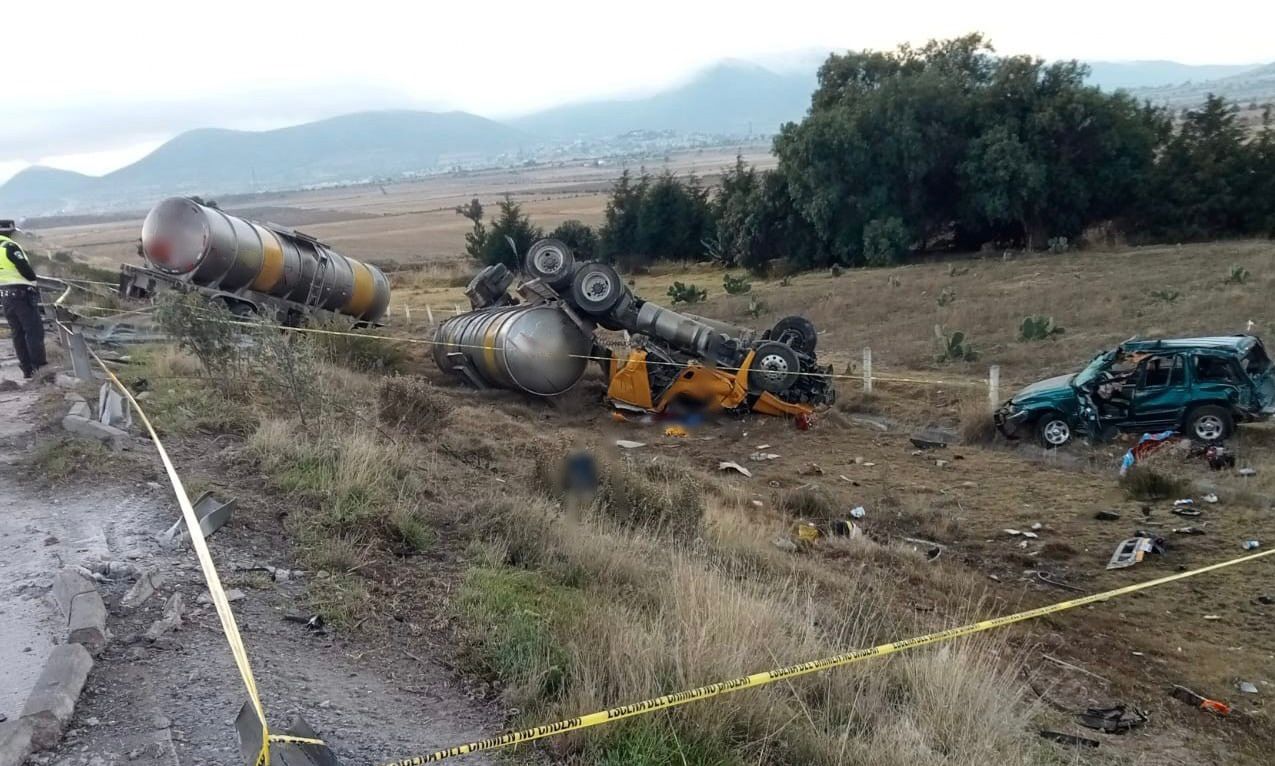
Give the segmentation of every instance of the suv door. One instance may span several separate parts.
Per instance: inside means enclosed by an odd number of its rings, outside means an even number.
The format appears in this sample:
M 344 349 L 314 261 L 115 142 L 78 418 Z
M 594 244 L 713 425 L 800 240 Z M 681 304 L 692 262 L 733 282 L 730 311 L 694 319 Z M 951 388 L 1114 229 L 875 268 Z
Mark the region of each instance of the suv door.
M 1191 395 L 1184 356 L 1178 353 L 1165 354 L 1154 354 L 1142 361 L 1134 378 L 1136 382 L 1131 404 L 1131 422 L 1142 430 L 1178 428 L 1183 420 Z

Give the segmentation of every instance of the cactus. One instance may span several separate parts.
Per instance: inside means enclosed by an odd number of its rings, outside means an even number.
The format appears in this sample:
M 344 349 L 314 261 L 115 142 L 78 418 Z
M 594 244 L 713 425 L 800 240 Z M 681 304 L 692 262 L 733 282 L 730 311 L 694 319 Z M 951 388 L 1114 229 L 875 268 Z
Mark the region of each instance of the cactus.
M 1055 325 L 1052 316 L 1035 315 L 1023 318 L 1019 331 L 1019 339 L 1024 342 L 1045 340 L 1056 335 L 1060 335 L 1065 332 L 1064 328 Z
M 936 325 L 934 329 L 936 337 L 940 350 L 937 361 L 941 362 L 964 361 L 975 361 L 979 355 L 969 342 L 964 332 L 960 331 L 954 331 L 950 334 L 945 334 L 941 326 Z
M 747 312 L 750 317 L 754 319 L 758 318 L 763 314 L 769 311 L 769 307 L 762 301 L 754 297 L 750 297 Z
M 890 275 L 888 279 L 888 283 L 890 287 L 897 288 L 901 286 L 901 281 L 898 277 L 894 275 Z
M 779 285 L 782 287 L 786 287 L 790 286 L 792 282 L 792 278 L 790 275 L 786 275 L 780 280 Z
M 951 287 L 945 287 L 940 293 L 936 299 L 936 302 L 939 307 L 943 307 L 952 304 L 956 299 L 956 293 Z
M 705 300 L 707 296 L 706 290 L 698 287 L 693 284 L 688 285 L 676 280 L 667 290 L 667 294 L 673 304 L 682 303 L 689 304 L 693 304 L 701 302 Z
M 746 276 L 732 276 L 726 273 L 723 277 L 723 288 L 727 294 L 734 295 L 744 294 L 750 292 L 752 287 L 751 283 Z
M 1064 236 L 1050 238 L 1047 243 L 1049 253 L 1059 254 L 1067 252 L 1071 247 L 1068 238 Z

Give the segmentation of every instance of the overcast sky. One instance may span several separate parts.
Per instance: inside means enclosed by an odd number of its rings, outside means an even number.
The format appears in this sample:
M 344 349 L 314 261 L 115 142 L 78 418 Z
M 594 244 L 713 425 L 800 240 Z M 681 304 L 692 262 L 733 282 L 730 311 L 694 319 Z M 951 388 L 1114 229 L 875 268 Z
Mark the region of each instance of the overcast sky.
M 395 107 L 465 110 L 495 118 L 600 95 L 639 94 L 667 86 L 716 61 L 731 57 L 770 63 L 819 51 L 876 48 L 982 31 L 1002 53 L 1031 53 L 1049 59 L 1123 60 L 1168 59 L 1197 65 L 1275 61 L 1275 3 L 1244 0 L 1133 2 L 1129 0 L 1075 0 L 1043 6 L 1022 0 L 924 0 L 917 2 L 650 0 L 633 3 L 563 0 L 461 2 L 221 0 L 198 2 L 15 0 L 4 8 L 4 99 L 0 101 L 0 181 L 33 162 L 99 175 L 134 160 L 180 131 L 196 127 L 271 128 L 360 109 Z

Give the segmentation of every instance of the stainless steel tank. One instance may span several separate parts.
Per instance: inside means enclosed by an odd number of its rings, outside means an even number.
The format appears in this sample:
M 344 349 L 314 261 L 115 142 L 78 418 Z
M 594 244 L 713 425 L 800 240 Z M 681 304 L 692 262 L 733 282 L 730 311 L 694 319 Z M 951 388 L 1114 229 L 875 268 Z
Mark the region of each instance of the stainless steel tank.
M 164 200 L 149 212 L 142 227 L 142 253 L 152 268 L 185 278 L 195 284 L 232 292 L 247 289 L 278 298 L 304 303 L 313 297 L 313 306 L 368 321 L 378 319 L 385 313 L 389 300 L 389 281 L 378 268 L 344 256 L 306 236 L 243 219 L 200 204 L 191 199 L 175 197 Z
M 584 331 L 561 309 L 551 302 L 530 305 L 494 307 L 458 315 L 443 322 L 435 331 L 433 353 L 439 368 L 464 377 L 471 374 L 479 379 L 475 382 L 494 387 L 518 390 L 541 396 L 553 396 L 569 390 L 584 376 L 593 344 L 591 332 Z

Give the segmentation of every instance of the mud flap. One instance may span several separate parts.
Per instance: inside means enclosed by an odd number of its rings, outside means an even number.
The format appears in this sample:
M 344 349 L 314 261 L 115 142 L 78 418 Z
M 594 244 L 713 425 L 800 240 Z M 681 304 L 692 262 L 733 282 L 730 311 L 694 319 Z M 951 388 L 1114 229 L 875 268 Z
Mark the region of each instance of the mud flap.
M 263 726 L 250 702 L 243 705 L 235 721 L 235 728 L 240 740 L 241 763 L 246 766 L 341 766 L 340 761 L 326 744 L 308 743 L 297 743 L 277 740 L 270 743 L 268 759 L 263 750 Z M 319 740 L 319 736 L 299 715 L 281 735 L 285 737 Z

